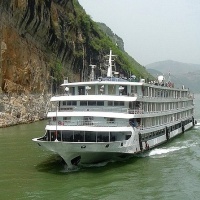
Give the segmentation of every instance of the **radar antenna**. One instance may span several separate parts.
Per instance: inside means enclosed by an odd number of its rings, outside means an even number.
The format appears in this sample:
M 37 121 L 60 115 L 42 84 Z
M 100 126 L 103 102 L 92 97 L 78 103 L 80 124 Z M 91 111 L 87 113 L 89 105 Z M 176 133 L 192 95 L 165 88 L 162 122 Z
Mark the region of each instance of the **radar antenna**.
M 90 76 L 90 81 L 94 81 L 94 68 L 96 68 L 96 65 L 88 65 L 90 66 L 92 70 Z

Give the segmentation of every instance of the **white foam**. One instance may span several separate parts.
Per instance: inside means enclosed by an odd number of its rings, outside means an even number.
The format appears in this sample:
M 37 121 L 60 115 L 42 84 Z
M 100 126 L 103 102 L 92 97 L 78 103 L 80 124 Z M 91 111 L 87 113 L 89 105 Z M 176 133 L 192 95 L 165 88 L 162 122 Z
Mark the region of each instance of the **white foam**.
M 195 125 L 196 126 L 200 126 L 200 122 L 199 119 Z
M 59 171 L 62 173 L 66 173 L 79 171 L 81 169 L 77 166 L 73 166 L 73 168 L 70 168 L 66 165 L 68 164 L 65 164 L 63 170 Z
M 188 148 L 185 146 L 181 146 L 183 147 L 175 147 L 165 148 L 155 149 L 149 152 L 149 156 L 159 155 L 166 154 L 170 153 L 171 152 L 177 151 L 184 148 Z
M 178 150 L 189 148 L 193 146 L 196 146 L 198 143 L 195 142 L 191 143 L 191 140 L 187 140 L 189 141 L 179 142 L 176 143 L 178 144 L 184 144 L 181 146 L 174 146 L 167 148 L 158 148 L 151 150 L 148 154 L 148 156 L 151 156 L 162 155 L 163 157 L 167 155 L 166 154 L 177 151 L 180 151 Z

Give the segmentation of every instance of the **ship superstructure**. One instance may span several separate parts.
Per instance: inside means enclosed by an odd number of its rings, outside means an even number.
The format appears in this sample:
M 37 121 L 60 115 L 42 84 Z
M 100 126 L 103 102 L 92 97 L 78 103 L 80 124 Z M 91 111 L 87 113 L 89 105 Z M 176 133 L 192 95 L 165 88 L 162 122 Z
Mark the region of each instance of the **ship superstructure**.
M 94 80 L 94 66 L 92 65 L 92 70 L 90 81 L 86 82 L 79 82 L 69 83 L 66 79 L 62 85 L 64 93 L 58 96 L 54 96 L 50 99 L 52 104 L 48 114 L 48 123 L 45 128 L 46 132 L 44 137 L 32 139 L 41 146 L 60 155 L 64 160 L 70 169 L 80 163 L 94 163 L 119 157 L 124 156 L 134 155 L 148 150 L 167 141 L 194 126 L 194 110 L 193 95 L 189 90 L 184 88 L 180 89 L 174 87 L 173 83 L 165 81 L 163 76 L 159 76 L 157 81 L 146 83 L 144 79 L 137 81 L 135 76 L 130 77 L 129 79 L 113 76 L 112 65 L 112 50 L 108 57 L 108 68 L 107 77 L 102 77 Z

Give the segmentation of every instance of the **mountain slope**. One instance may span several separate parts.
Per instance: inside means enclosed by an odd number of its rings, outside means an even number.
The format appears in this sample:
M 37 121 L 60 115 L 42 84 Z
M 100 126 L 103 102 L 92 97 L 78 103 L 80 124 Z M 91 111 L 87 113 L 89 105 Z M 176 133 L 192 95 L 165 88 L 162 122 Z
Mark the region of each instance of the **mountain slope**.
M 192 72 L 200 69 L 200 64 L 196 64 L 184 63 L 171 60 L 165 60 L 167 61 L 162 61 L 149 64 L 145 66 L 148 69 L 154 69 L 162 72 L 163 73 L 169 73 L 169 72 L 173 74 L 185 73 Z
M 165 76 L 168 80 L 169 74 L 170 71 L 170 78 L 172 82 L 174 82 L 177 87 L 181 88 L 183 84 L 186 88 L 190 88 L 193 92 L 200 92 L 199 84 L 200 82 L 200 65 L 196 64 L 192 64 L 184 63 L 173 61 L 169 60 L 171 61 L 162 61 L 150 64 L 146 66 L 147 69 L 149 73 L 150 73 L 155 77 L 157 77 L 159 75 L 165 75 Z

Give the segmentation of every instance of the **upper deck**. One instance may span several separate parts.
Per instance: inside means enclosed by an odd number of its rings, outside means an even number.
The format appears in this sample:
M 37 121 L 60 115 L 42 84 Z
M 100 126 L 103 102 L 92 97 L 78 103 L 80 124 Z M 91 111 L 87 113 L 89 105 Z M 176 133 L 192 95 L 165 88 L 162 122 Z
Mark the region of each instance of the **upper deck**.
M 148 83 L 145 82 L 145 79 L 139 79 L 133 75 L 129 77 L 131 78 L 120 77 L 118 72 L 112 70 L 115 55 L 112 55 L 112 50 L 110 50 L 110 54 L 106 56 L 108 59 L 108 64 L 106 65 L 107 69 L 107 77 L 99 77 L 96 81 L 95 79 L 94 70 L 96 66 L 91 64 L 91 70 L 90 81 L 82 82 L 77 82 L 69 83 L 68 80 L 64 80 L 64 82 L 61 86 L 63 87 L 63 91 L 64 95 L 60 95 L 60 97 L 53 97 L 50 101 L 59 101 L 66 100 L 65 96 L 71 96 L 66 98 L 72 100 L 99 100 L 99 99 L 107 101 L 111 100 L 114 101 L 134 101 L 139 98 L 141 101 L 145 101 L 149 98 L 156 98 L 177 99 L 186 98 L 190 97 L 189 89 L 181 88 L 183 89 L 174 88 L 174 84 L 170 81 L 166 82 L 163 76 L 159 76 L 157 81 L 152 81 Z M 135 97 L 135 99 L 132 98 Z
M 57 101 L 76 100 L 74 101 L 83 100 L 99 100 L 110 101 L 108 100 L 117 101 L 136 101 L 136 99 L 142 101 L 158 101 L 161 97 L 163 101 L 177 101 L 184 100 L 189 98 L 193 98 L 193 95 L 191 95 L 189 89 L 182 88 L 182 89 L 172 87 L 172 86 L 166 83 L 166 84 L 147 83 L 143 80 L 138 82 L 134 82 L 133 80 L 127 80 L 120 78 L 104 78 L 99 80 L 84 82 L 78 82 L 68 83 L 68 81 L 63 81 L 65 82 L 61 85 L 63 88 L 63 94 L 58 96 L 52 97 L 51 101 Z

